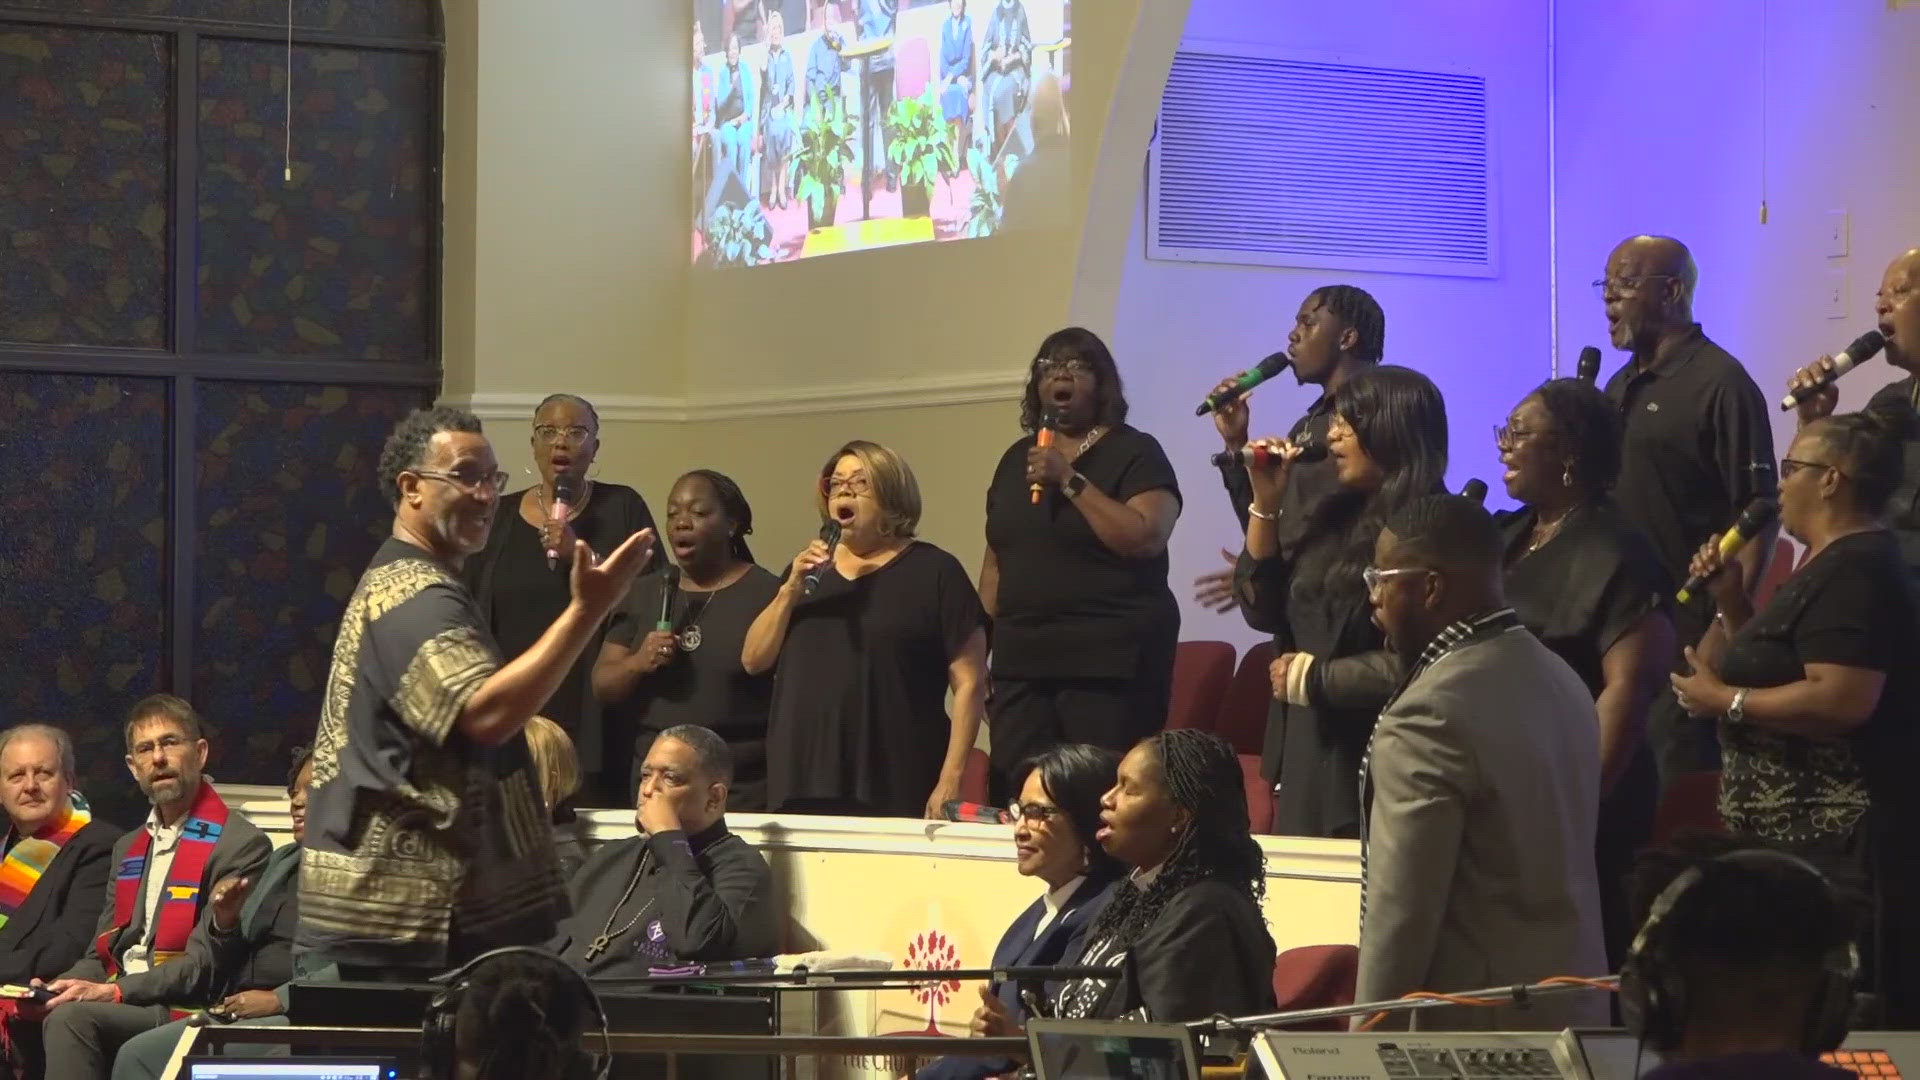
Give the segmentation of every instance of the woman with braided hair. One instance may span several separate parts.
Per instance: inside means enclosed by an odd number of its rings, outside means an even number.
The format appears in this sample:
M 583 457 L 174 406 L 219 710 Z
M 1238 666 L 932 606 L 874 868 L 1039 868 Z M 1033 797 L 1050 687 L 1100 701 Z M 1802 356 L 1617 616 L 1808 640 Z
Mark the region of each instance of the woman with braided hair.
M 1165 730 L 1138 743 L 1121 762 L 1116 785 L 1104 795 L 1096 839 L 1105 851 L 1132 869 L 1087 935 L 1087 946 L 1073 965 L 1120 967 L 1119 979 L 1068 981 L 1055 998 L 1055 1014 L 1063 1017 L 1187 1022 L 1218 1014 L 1250 1015 L 1274 1010 L 1272 975 L 1276 951 L 1259 907 L 1264 894 L 1264 856 L 1251 834 L 1240 768 L 1232 748 L 1216 735 L 1191 729 Z M 985 1001 L 972 1026 L 980 1034 L 1015 1034 L 1015 1023 L 993 1001 Z

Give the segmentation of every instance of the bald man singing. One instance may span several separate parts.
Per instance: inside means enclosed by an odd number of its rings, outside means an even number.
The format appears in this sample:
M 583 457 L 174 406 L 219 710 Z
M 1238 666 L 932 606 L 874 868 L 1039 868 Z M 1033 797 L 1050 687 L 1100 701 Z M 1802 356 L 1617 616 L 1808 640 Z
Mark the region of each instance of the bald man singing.
M 1607 383 L 1605 392 L 1623 411 L 1622 467 L 1613 497 L 1625 518 L 1649 538 L 1674 581 L 1685 581 L 1691 558 L 1708 538 L 1725 530 L 1752 499 L 1777 493 L 1776 468 L 1768 411 L 1763 395 L 1740 362 L 1704 334 L 1691 313 L 1698 273 L 1691 254 L 1682 242 L 1668 237 L 1637 236 L 1620 243 L 1610 255 L 1600 283 L 1612 345 L 1632 357 Z M 1688 717 L 1670 694 L 1662 694 L 1649 714 L 1649 735 L 1658 757 L 1663 784 L 1682 772 L 1718 769 L 1719 756 L 1714 723 Z M 1702 596 L 1674 611 L 1679 645 L 1697 644 L 1713 622 L 1711 602 Z M 1738 559 L 1749 589 L 1760 580 L 1773 544 L 1773 528 L 1748 545 Z
M 1920 314 L 1920 248 L 1912 248 L 1895 257 L 1885 271 L 1876 298 L 1877 327 L 1886 339 L 1886 362 L 1907 375 L 1875 392 L 1866 409 L 1881 416 L 1903 433 L 1905 460 L 1903 480 L 1889 504 L 1886 523 L 1897 535 L 1908 566 L 1920 574 L 1920 373 Z M 1838 391 L 1830 385 L 1802 401 L 1798 410 L 1801 427 L 1831 414 L 1837 405 Z M 1810 384 L 1821 370 L 1831 371 L 1832 359 L 1826 357 L 1799 370 L 1788 383 L 1791 391 Z

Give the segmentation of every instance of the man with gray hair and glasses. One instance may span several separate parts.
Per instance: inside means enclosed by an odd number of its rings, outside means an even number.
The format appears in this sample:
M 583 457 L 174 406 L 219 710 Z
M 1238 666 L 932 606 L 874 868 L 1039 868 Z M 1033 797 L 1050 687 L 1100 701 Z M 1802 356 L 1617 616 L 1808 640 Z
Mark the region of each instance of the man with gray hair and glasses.
M 113 844 L 121 832 L 106 822 L 93 820 L 85 799 L 74 789 L 76 773 L 73 745 L 66 732 L 45 724 L 22 724 L 0 732 L 0 803 L 7 816 L 4 863 L 0 865 L 0 983 L 25 984 L 35 978 L 50 980 L 73 964 L 87 948 L 105 900 Z

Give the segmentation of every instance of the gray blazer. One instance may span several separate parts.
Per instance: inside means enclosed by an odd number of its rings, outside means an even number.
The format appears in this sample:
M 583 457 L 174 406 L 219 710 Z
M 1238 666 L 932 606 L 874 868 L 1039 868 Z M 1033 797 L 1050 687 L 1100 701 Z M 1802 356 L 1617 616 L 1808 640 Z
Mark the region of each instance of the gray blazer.
M 205 916 L 214 884 L 228 876 L 258 876 L 272 852 L 271 841 L 238 810 L 230 808 L 228 820 L 208 861 L 200 883 L 199 914 Z M 151 1000 L 172 1002 L 192 996 L 200 965 L 169 962 L 139 976 L 129 976 L 129 997 L 134 986 L 151 993 Z M 105 982 L 107 975 L 89 940 L 84 954 L 61 977 Z M 130 925 L 114 939 L 111 948 L 116 957 L 145 936 L 145 910 L 136 904 Z M 113 898 L 114 882 L 110 876 L 106 887 L 105 898 L 93 940 L 113 929 L 114 907 Z M 113 847 L 111 866 L 118 867 L 144 824 L 121 837 Z
M 1457 648 L 1418 674 L 1380 716 L 1373 738 L 1366 894 L 1356 1001 L 1392 999 L 1417 990 L 1447 992 L 1529 982 L 1556 975 L 1598 976 L 1606 973 L 1594 853 L 1599 784 L 1598 721 L 1591 693 L 1572 670 L 1527 631 L 1516 629 Z M 1422 1029 L 1556 1030 L 1569 1026 L 1605 1026 L 1608 1013 L 1605 994 L 1594 992 L 1545 997 L 1529 1008 L 1436 1009 L 1419 1013 Z

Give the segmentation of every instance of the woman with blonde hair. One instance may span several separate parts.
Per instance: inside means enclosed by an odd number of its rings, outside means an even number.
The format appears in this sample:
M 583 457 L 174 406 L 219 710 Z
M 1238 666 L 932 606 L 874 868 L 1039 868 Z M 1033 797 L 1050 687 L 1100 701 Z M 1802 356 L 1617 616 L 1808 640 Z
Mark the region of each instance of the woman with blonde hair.
M 748 629 L 741 665 L 751 675 L 778 668 L 768 730 L 768 809 L 938 818 L 943 803 L 959 795 L 960 776 L 985 708 L 985 615 L 972 583 L 954 556 L 914 537 L 923 504 L 912 470 L 897 453 L 871 442 L 853 441 L 840 448 L 823 464 L 815 497 L 820 516 L 840 529 L 837 546 L 816 539 L 793 560 L 775 597 Z
M 535 715 L 527 724 L 524 730 L 535 771 L 541 785 L 541 794 L 552 824 L 557 855 L 563 875 L 569 878 L 585 859 L 585 822 L 579 819 L 572 804 L 580 786 L 580 770 L 573 742 L 562 727 L 547 717 Z

